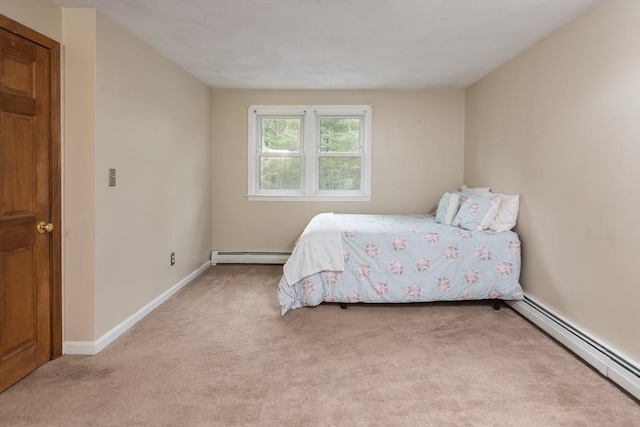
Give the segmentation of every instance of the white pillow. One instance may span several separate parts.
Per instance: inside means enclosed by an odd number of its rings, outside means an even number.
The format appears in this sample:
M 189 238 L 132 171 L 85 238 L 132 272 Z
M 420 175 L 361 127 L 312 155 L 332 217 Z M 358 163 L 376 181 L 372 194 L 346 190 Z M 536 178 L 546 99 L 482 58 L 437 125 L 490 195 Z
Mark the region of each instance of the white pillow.
M 519 208 L 519 195 L 509 195 L 501 194 L 502 198 L 496 215 L 489 226 L 490 230 L 497 232 L 507 231 L 512 229 L 516 224 Z
M 469 193 L 479 195 L 483 195 L 490 194 L 490 187 L 469 187 L 465 185 L 462 185 L 460 191 L 464 193 Z
M 451 225 L 453 219 L 458 211 L 460 198 L 458 194 L 445 192 L 440 200 L 436 211 L 435 220 L 437 222 L 446 225 Z

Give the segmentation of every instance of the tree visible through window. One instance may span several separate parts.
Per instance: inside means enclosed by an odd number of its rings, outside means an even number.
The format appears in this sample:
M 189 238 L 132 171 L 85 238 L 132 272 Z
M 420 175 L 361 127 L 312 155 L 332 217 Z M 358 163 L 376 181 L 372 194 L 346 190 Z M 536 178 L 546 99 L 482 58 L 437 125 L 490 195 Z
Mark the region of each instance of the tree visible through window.
M 260 190 L 297 190 L 301 189 L 302 166 L 301 162 L 302 134 L 302 118 L 268 118 L 260 117 L 262 139 L 260 161 Z
M 362 141 L 361 118 L 338 118 L 319 118 L 320 126 L 320 151 L 319 162 L 320 190 L 360 190 L 361 162 L 360 150 Z
M 322 199 L 336 197 L 341 200 L 368 200 L 370 196 L 371 108 L 366 106 L 249 106 L 249 197 L 299 198 L 306 199 L 318 197 Z

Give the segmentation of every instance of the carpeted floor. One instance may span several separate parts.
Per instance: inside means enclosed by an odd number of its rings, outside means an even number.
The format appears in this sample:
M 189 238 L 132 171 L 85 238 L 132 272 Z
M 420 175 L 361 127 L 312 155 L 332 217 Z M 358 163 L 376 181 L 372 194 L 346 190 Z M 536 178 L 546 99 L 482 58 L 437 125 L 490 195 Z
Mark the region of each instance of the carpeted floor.
M 221 265 L 214 266 L 97 356 L 65 356 L 49 363 L 0 395 L 0 426 L 362 426 L 640 426 L 640 405 L 507 307 L 495 312 L 488 303 L 444 303 L 405 305 L 352 305 L 345 311 L 334 305 L 297 309 L 280 318 L 276 289 L 282 266 Z

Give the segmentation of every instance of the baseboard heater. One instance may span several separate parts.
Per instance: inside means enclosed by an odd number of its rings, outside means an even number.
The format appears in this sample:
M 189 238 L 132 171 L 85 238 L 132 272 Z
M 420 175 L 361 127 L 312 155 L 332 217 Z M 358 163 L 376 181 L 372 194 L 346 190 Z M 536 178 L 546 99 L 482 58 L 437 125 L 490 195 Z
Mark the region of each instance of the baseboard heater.
M 211 264 L 213 265 L 229 263 L 236 264 L 284 264 L 292 253 L 284 252 L 242 252 L 220 251 L 212 251 L 211 256 Z
M 640 399 L 640 365 L 590 335 L 530 297 L 525 295 L 525 300 L 509 302 L 511 307 L 551 336 L 601 373 L 623 388 L 637 399 Z

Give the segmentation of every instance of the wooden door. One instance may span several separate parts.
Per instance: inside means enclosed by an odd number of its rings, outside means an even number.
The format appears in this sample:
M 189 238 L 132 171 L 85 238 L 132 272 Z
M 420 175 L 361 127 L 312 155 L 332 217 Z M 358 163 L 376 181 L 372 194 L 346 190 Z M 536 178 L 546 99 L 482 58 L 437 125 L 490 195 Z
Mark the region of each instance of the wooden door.
M 52 136 L 57 126 L 52 126 L 57 119 L 52 94 L 51 67 L 60 65 L 56 60 L 52 65 L 50 49 L 24 37 L 2 25 L 0 29 L 0 392 L 57 355 L 61 346 L 53 341 L 60 339 L 57 329 L 58 317 L 59 280 L 55 277 L 59 272 L 59 215 L 54 210 L 59 209 L 59 168 L 55 165 L 59 157 L 55 153 L 58 138 Z M 5 18 L 0 24 L 13 23 Z

